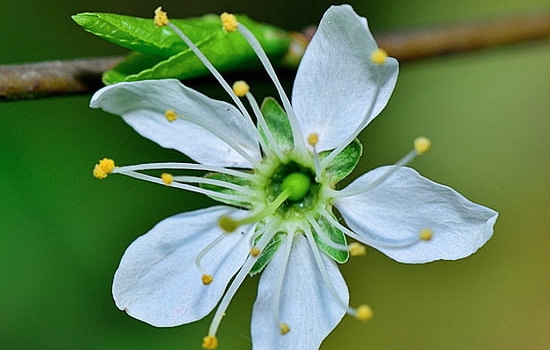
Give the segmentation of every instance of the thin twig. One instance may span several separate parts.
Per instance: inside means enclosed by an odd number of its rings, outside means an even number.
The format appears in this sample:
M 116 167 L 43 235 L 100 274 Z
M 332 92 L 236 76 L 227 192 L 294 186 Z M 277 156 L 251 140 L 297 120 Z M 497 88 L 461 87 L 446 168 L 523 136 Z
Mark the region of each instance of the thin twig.
M 389 54 L 403 62 L 480 49 L 500 45 L 509 44 L 544 38 L 550 38 L 550 12 L 546 11 L 535 14 L 524 15 L 508 18 L 485 21 L 462 23 L 451 26 L 397 31 L 375 35 L 380 47 L 384 48 Z M 75 93 L 85 93 L 94 91 L 101 87 L 101 74 L 121 61 L 124 57 L 106 57 L 104 58 L 87 58 L 71 60 L 39 62 L 26 64 L 0 65 L 0 100 L 24 99 Z

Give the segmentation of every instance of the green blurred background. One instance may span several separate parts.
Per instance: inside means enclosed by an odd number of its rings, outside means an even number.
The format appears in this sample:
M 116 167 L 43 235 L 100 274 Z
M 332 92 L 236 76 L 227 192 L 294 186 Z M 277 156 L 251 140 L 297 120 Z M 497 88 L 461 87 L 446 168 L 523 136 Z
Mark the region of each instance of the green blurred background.
M 375 309 L 375 318 L 367 325 L 346 317 L 322 345 L 321 349 L 550 349 L 549 204 L 550 145 L 547 138 L 550 131 L 550 41 L 518 45 L 403 64 L 395 93 L 384 113 L 360 135 L 367 151 L 355 175 L 379 165 L 392 163 L 408 151 L 416 135 L 430 136 L 434 151 L 411 164 L 425 176 L 451 186 L 471 199 L 500 211 L 493 238 L 476 254 L 465 260 L 414 265 L 399 264 L 370 248 L 368 256 L 351 261 L 341 268 L 350 288 L 352 305 L 367 302 Z M 129 317 L 115 307 L 110 294 L 112 276 L 127 245 L 165 217 L 211 204 L 203 197 L 123 177 L 112 177 L 101 182 L 91 177 L 92 166 L 102 156 L 114 157 L 120 164 L 184 160 L 183 156 L 140 137 L 117 117 L 88 108 L 89 95 L 0 103 L 0 223 L 0 349 L 199 349 L 211 316 L 195 324 L 159 330 Z M 158 2 L 100 1 L 21 1 L 13 2 L 0 13 L 0 64 L 118 54 L 124 51 L 82 31 L 68 16 L 77 12 L 102 11 L 149 17 Z M 530 12 L 550 8 L 549 0 L 415 0 L 349 1 L 358 13 L 367 16 L 374 31 Z M 233 11 L 292 30 L 317 23 L 330 1 L 304 2 L 212 1 L 189 2 L 165 0 L 162 4 L 174 18 Z M 250 310 L 254 301 L 257 278 L 248 280 L 232 304 L 219 332 L 220 349 L 250 349 L 249 330 Z M 224 97 L 213 83 L 203 81 L 195 85 L 216 97 Z M 287 88 L 291 88 L 293 74 L 285 74 Z M 273 93 L 270 85 L 266 84 L 265 93 Z

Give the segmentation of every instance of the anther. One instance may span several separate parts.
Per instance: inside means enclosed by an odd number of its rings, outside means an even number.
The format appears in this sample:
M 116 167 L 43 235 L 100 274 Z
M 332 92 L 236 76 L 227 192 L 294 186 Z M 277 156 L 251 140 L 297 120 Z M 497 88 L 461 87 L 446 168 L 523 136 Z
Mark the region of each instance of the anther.
M 201 278 L 204 285 L 208 285 L 212 283 L 213 279 L 213 276 L 204 274 Z
M 424 241 L 428 241 L 432 239 L 433 238 L 433 234 L 432 230 L 425 228 L 421 230 L 420 231 L 419 238 Z
M 102 158 L 95 166 L 93 170 L 93 176 L 97 178 L 98 179 L 103 179 L 105 178 L 111 173 L 115 166 L 115 164 L 113 160 L 108 158 Z
M 241 80 L 242 81 L 237 81 L 233 84 L 232 88 L 235 94 L 239 97 L 244 97 L 250 91 L 250 87 L 249 86 L 246 82 Z
M 373 316 L 373 312 L 371 308 L 367 305 L 360 305 L 356 310 L 356 318 L 361 321 L 366 322 L 370 320 Z
M 388 56 L 386 52 L 385 51 L 381 49 L 376 49 L 371 55 L 371 61 L 374 63 L 379 65 L 384 64 Z
M 237 29 L 239 24 L 235 16 L 226 12 L 225 12 L 220 15 L 220 20 L 221 18 L 223 28 L 228 32 L 232 32 L 236 30 Z
M 203 337 L 202 349 L 217 349 L 218 345 L 218 341 L 216 337 L 211 335 L 210 335 Z
M 260 249 L 256 247 L 252 247 L 250 251 L 250 253 L 253 257 L 257 257 L 261 252 L 261 250 Z
M 366 251 L 366 246 L 357 242 L 354 242 L 349 244 L 349 252 L 352 257 L 358 257 L 366 255 L 367 249 Z
M 218 225 L 226 232 L 228 233 L 233 232 L 239 227 L 239 223 L 235 220 L 228 216 L 224 216 L 226 215 L 220 217 L 218 221 Z
M 155 26 L 160 27 L 162 27 L 168 25 L 168 20 L 167 13 L 163 11 L 161 6 L 160 6 L 154 11 L 155 15 L 154 18 L 154 22 Z
M 174 121 L 178 118 L 176 112 L 175 114 L 174 110 L 168 109 L 170 110 L 166 110 L 165 115 L 166 120 L 170 122 L 172 122 Z
M 414 140 L 414 148 L 417 153 L 417 154 L 421 155 L 426 153 L 430 150 L 431 146 L 431 143 L 429 139 L 425 137 L 419 137 Z
M 161 176 L 161 180 L 162 180 L 164 184 L 169 185 L 173 182 L 173 175 L 169 173 L 162 173 Z
M 290 330 L 289 325 L 285 323 L 281 323 L 280 325 L 280 329 L 281 335 L 287 334 Z
M 314 147 L 318 142 L 319 140 L 319 135 L 317 133 L 313 133 L 308 136 L 307 141 L 310 145 Z

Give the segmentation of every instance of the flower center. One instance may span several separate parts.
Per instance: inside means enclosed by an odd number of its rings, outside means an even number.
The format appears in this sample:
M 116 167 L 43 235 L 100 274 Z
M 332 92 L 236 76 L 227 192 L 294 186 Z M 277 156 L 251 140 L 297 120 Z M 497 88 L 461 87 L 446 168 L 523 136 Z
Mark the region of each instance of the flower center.
M 299 172 L 294 172 L 289 175 L 282 181 L 281 186 L 281 190 L 288 190 L 290 194 L 289 195 L 287 200 L 294 201 L 298 201 L 304 198 L 309 191 L 311 187 L 311 180 L 308 176 L 303 173 Z

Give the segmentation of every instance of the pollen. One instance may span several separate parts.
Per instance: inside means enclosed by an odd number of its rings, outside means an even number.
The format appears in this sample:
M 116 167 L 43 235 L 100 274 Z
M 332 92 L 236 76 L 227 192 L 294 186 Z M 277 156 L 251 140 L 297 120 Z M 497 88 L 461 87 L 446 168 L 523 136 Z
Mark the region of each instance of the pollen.
M 356 318 L 361 321 L 366 322 L 370 320 L 373 316 L 373 312 L 371 308 L 367 305 L 362 305 L 357 308 Z
M 204 274 L 201 278 L 204 285 L 208 285 L 212 283 L 213 279 L 213 276 Z
M 432 230 L 425 228 L 421 230 L 419 235 L 420 239 L 424 241 L 428 241 L 432 239 L 433 238 L 433 234 Z
M 246 82 L 241 80 L 242 81 L 237 81 L 234 83 L 232 87 L 235 94 L 239 97 L 243 97 L 250 91 L 250 87 L 249 86 Z
M 290 330 L 289 325 L 285 323 L 281 323 L 280 325 L 280 329 L 281 335 L 287 334 Z
M 115 166 L 115 164 L 113 160 L 108 158 L 102 158 L 95 166 L 93 170 L 93 176 L 97 178 L 98 179 L 103 179 L 105 178 L 111 173 Z
M 221 19 L 223 28 L 228 32 L 232 32 L 236 30 L 239 24 L 235 16 L 226 12 L 223 12 L 220 17 Z
M 252 247 L 254 248 L 251 248 L 250 253 L 253 257 L 257 257 L 261 252 L 262 251 L 258 248 L 256 247 Z
M 218 224 L 224 231 L 229 233 L 234 231 L 239 227 L 239 223 L 235 220 L 228 216 L 223 216 L 219 218 Z
M 367 251 L 366 246 L 365 246 L 362 244 L 356 242 L 352 242 L 354 243 L 349 244 L 349 252 L 352 257 L 360 257 L 366 255 Z
M 386 52 L 382 49 L 376 49 L 371 55 L 371 61 L 376 64 L 380 64 L 378 65 L 384 64 L 388 56 Z
M 215 336 L 209 335 L 204 337 L 203 338 L 202 348 L 204 349 L 217 349 L 218 345 L 218 340 Z
M 429 139 L 425 137 L 419 137 L 414 140 L 414 147 L 417 153 L 420 155 L 427 153 L 430 149 L 431 147 L 431 143 Z
M 311 146 L 314 146 L 318 143 L 319 139 L 319 135 L 317 133 L 313 133 L 308 136 L 307 141 Z
M 167 13 L 163 11 L 161 6 L 160 6 L 154 11 L 155 15 L 154 18 L 154 22 L 155 26 L 160 27 L 162 27 L 168 25 L 168 20 Z
M 169 185 L 173 182 L 173 175 L 169 173 L 162 173 L 161 176 L 161 180 L 162 180 L 164 184 Z
M 172 122 L 174 121 L 178 118 L 176 112 L 175 114 L 174 110 L 168 109 L 170 110 L 166 110 L 165 115 L 166 120 L 170 121 L 168 122 Z

